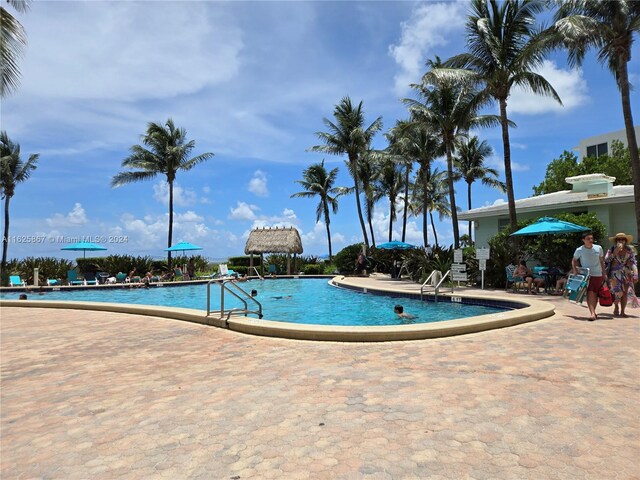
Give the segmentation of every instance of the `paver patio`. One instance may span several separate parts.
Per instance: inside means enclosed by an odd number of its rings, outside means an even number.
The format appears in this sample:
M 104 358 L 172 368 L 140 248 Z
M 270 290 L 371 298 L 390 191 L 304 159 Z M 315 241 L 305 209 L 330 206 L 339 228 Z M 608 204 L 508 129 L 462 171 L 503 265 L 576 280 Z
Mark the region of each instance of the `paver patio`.
M 363 344 L 309 342 L 249 336 L 217 328 L 158 318 L 100 312 L 7 308 L 1 309 L 1 478 L 110 479 L 114 478 L 289 479 L 640 479 L 640 374 L 639 369 L 640 311 L 629 310 L 635 318 L 613 319 L 609 307 L 597 322 L 584 321 L 586 309 L 556 297 L 545 297 L 559 306 L 555 317 L 501 330 L 433 340 Z

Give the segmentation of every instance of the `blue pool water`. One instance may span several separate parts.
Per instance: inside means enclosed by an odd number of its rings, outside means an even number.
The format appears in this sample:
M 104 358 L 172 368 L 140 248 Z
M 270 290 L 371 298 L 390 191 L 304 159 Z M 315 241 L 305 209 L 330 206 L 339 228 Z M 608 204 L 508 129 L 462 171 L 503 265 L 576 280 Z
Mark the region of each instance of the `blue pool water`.
M 360 293 L 330 286 L 327 279 L 279 279 L 275 280 L 252 280 L 237 284 L 248 292 L 255 288 L 258 292 L 257 300 L 262 303 L 264 318 L 269 320 L 309 324 L 363 326 L 396 325 L 411 323 L 427 323 L 501 312 L 507 309 L 442 302 L 436 303 L 410 299 Z M 190 308 L 206 310 L 206 284 L 175 287 L 163 287 L 146 289 L 138 288 L 92 289 L 48 292 L 41 296 L 34 292 L 29 294 L 29 300 L 61 300 L 142 304 Z M 405 312 L 415 315 L 415 320 L 398 319 L 392 310 L 395 304 L 402 304 Z M 211 289 L 212 311 L 220 308 L 220 286 L 212 285 Z M 227 294 L 225 308 L 241 307 L 240 303 Z M 4 299 L 17 299 L 18 294 L 3 292 L 0 297 Z

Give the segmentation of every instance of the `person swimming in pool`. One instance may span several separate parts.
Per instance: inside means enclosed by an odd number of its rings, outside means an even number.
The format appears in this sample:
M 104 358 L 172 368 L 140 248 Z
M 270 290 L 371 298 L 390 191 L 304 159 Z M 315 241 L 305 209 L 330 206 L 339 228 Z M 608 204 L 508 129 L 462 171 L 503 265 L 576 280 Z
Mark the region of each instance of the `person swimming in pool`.
M 291 299 L 294 297 L 291 295 L 285 295 L 283 296 L 277 296 L 271 297 L 274 299 Z
M 399 305 L 395 305 L 394 309 L 394 313 L 399 317 L 397 318 L 408 319 L 415 319 L 416 317 L 417 316 L 407 313 L 404 312 L 403 306 L 398 304 Z
M 257 290 L 253 289 L 252 291 L 251 289 L 251 297 L 256 297 L 258 294 Z

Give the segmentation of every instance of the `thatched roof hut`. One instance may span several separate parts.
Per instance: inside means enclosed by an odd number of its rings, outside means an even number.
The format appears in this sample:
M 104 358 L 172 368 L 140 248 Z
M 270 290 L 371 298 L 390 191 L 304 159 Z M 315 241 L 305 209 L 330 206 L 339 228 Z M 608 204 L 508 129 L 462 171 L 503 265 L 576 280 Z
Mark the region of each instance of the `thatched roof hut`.
M 291 274 L 290 263 L 290 254 L 294 255 L 303 253 L 303 248 L 300 236 L 298 230 L 292 227 L 286 228 L 263 228 L 251 230 L 245 246 L 245 254 L 260 254 L 261 256 L 265 253 L 282 253 L 287 254 L 287 273 Z M 249 265 L 253 266 L 253 256 Z

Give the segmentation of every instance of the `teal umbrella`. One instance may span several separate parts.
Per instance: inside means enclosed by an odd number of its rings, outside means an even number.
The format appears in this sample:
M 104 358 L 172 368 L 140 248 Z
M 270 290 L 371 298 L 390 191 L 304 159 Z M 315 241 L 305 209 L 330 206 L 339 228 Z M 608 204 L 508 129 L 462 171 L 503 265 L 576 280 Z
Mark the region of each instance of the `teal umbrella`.
M 197 250 L 201 250 L 204 248 L 187 242 L 180 242 L 170 247 L 164 249 L 165 251 L 172 252 L 177 252 L 182 251 L 183 255 L 185 251 Z
M 408 249 L 415 248 L 415 246 L 404 242 L 394 240 L 394 241 L 379 244 L 375 247 L 379 249 L 396 250 L 404 250 Z
M 574 224 L 570 222 L 563 221 L 553 217 L 542 217 L 535 222 L 511 234 L 511 236 L 532 236 L 546 234 L 563 234 L 584 232 L 590 230 L 590 228 Z
M 107 248 L 94 243 L 88 242 L 78 242 L 73 244 L 62 247 L 61 250 L 78 251 L 83 251 L 83 258 L 86 258 L 86 251 L 96 251 L 107 250 Z

